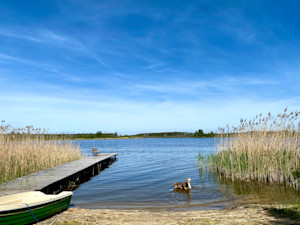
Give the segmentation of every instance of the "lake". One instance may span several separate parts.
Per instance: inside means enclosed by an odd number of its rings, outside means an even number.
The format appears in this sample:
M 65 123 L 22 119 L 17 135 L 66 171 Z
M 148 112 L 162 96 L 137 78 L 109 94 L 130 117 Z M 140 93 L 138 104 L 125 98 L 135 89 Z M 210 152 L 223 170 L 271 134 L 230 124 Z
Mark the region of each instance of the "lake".
M 99 208 L 118 209 L 122 208 L 131 209 L 161 209 L 180 210 L 216 209 L 236 206 L 239 201 L 274 201 L 274 199 L 281 201 L 292 201 L 299 200 L 299 194 L 294 190 L 281 185 L 272 185 L 258 184 L 254 182 L 237 182 L 233 183 L 226 181 L 222 181 L 214 173 L 200 170 L 198 163 L 198 153 L 205 154 L 214 152 L 214 138 L 148 138 L 146 139 L 123 139 L 101 140 L 82 140 L 74 141 L 75 144 L 80 144 L 81 151 L 86 155 L 91 155 L 91 148 L 96 147 L 104 153 L 118 153 L 117 160 L 108 168 L 102 171 L 97 176 L 93 177 L 89 181 L 82 184 L 75 191 L 71 202 L 74 207 L 91 208 Z M 189 191 L 175 191 L 173 183 L 182 181 L 186 181 L 187 177 L 191 178 L 192 189 Z

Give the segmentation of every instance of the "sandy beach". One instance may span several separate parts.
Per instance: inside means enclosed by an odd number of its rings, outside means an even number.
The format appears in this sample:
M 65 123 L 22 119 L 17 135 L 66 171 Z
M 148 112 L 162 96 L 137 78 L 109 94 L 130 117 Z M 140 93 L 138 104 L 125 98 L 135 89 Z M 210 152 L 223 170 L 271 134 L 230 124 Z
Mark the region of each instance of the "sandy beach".
M 55 220 L 55 224 L 94 224 L 117 225 L 131 225 L 131 224 L 135 225 L 148 224 L 152 225 L 169 224 L 191 225 L 206 224 L 268 224 L 272 225 L 277 224 L 300 224 L 298 215 L 289 215 L 289 216 L 281 214 L 280 207 L 275 210 L 272 206 L 251 205 L 222 210 L 194 211 L 164 211 L 130 210 L 93 209 L 87 209 L 71 208 L 43 222 L 47 222 L 50 223 Z

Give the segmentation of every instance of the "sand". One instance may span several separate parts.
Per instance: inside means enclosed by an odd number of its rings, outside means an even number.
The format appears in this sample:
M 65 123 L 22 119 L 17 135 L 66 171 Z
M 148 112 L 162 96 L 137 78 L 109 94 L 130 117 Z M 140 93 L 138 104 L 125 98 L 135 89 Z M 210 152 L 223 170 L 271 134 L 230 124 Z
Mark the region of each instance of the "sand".
M 46 222 L 50 223 L 56 219 L 55 224 L 84 224 L 123 225 L 140 225 L 147 224 L 151 225 L 170 224 L 168 225 L 177 224 L 183 225 L 214 224 L 248 224 L 246 225 L 255 224 L 300 224 L 300 220 L 284 218 L 272 215 L 268 209 L 272 208 L 272 206 L 251 205 L 249 206 L 243 206 L 229 209 L 219 210 L 193 211 L 164 211 L 130 210 L 100 209 L 89 209 L 71 208 L 47 220 Z

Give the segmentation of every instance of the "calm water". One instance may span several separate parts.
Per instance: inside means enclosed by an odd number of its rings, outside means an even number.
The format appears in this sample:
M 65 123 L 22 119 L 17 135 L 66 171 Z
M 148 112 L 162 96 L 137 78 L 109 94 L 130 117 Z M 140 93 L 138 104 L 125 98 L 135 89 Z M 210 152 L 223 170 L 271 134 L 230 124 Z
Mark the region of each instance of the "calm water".
M 283 199 L 293 199 L 298 198 L 298 194 L 293 191 L 277 185 L 274 192 L 273 187 L 264 185 L 256 187 L 248 184 L 233 184 L 220 182 L 216 176 L 212 173 L 204 173 L 199 169 L 198 162 L 198 153 L 204 154 L 214 152 L 214 139 L 207 138 L 203 139 L 189 138 L 162 138 L 158 139 L 128 139 L 106 140 L 83 140 L 74 142 L 80 144 L 81 149 L 86 155 L 90 155 L 92 147 L 96 147 L 106 153 L 118 153 L 117 160 L 110 167 L 106 169 L 86 183 L 81 184 L 79 188 L 75 191 L 72 199 L 72 203 L 75 207 L 90 208 L 151 208 L 156 209 L 160 208 L 171 209 L 205 209 L 222 208 L 234 205 L 240 198 L 237 197 L 244 194 L 250 199 L 264 198 L 269 195 L 264 192 L 266 191 L 270 193 L 272 199 L 279 194 Z M 184 191 L 174 191 L 173 184 L 175 182 L 185 181 L 189 176 L 191 180 L 192 189 L 188 192 Z

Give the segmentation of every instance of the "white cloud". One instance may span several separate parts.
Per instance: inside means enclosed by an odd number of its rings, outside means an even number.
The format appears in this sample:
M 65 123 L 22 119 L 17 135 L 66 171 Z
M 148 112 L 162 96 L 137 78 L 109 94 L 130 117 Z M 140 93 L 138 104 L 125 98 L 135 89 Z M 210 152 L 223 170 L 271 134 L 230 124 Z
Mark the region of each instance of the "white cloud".
M 256 114 L 261 113 L 267 114 L 270 111 L 275 114 L 283 111 L 286 106 L 292 110 L 300 107 L 300 97 L 295 98 L 270 101 L 259 99 L 244 98 L 212 99 L 208 101 L 201 100 L 190 102 L 183 101 L 151 102 L 128 100 L 120 98 L 100 98 L 97 100 L 90 100 L 84 99 L 80 100 L 75 96 L 67 98 L 52 97 L 32 95 L 15 95 L 5 96 L 1 95 L 0 100 L 1 104 L 0 108 L 1 114 L 1 118 L 14 125 L 21 126 L 31 124 L 37 127 L 44 127 L 56 132 L 95 132 L 99 130 L 110 132 L 118 132 L 122 134 L 130 134 L 144 132 L 175 131 L 188 131 L 192 132 L 200 128 L 206 131 L 216 131 L 219 126 L 223 127 L 227 125 L 237 125 L 240 118 L 245 118 L 252 119 Z
M 160 93 L 171 94 L 178 93 L 185 94 L 198 95 L 199 93 L 203 93 L 208 94 L 212 92 L 216 95 L 220 92 L 224 92 L 228 94 L 226 95 L 231 95 L 239 91 L 243 92 L 244 94 L 248 94 L 250 90 L 251 85 L 276 85 L 281 84 L 275 80 L 271 80 L 248 77 L 241 76 L 241 78 L 239 78 L 228 76 L 224 76 L 222 77 L 204 80 L 199 79 L 193 80 L 186 80 L 173 79 L 164 81 L 149 83 L 147 84 L 141 83 L 134 86 L 135 89 L 141 92 L 146 91 L 151 91 Z M 245 88 L 246 85 L 249 88 Z
M 166 65 L 166 63 L 156 63 L 143 67 L 146 69 L 151 69 L 159 67 Z
M 4 36 L 18 39 L 22 39 L 24 40 L 41 44 L 49 45 L 62 48 L 74 50 L 81 51 L 83 47 L 82 43 L 72 38 L 59 34 L 53 32 L 48 29 L 44 29 L 31 27 L 29 31 L 27 27 L 18 26 L 16 27 L 6 27 L 0 28 L 0 36 Z

